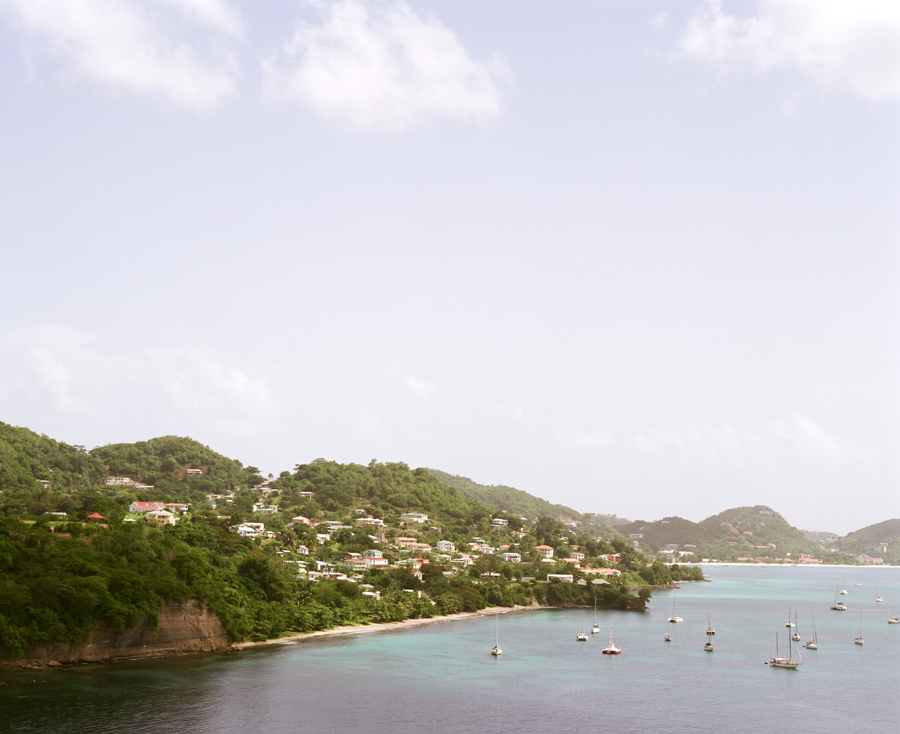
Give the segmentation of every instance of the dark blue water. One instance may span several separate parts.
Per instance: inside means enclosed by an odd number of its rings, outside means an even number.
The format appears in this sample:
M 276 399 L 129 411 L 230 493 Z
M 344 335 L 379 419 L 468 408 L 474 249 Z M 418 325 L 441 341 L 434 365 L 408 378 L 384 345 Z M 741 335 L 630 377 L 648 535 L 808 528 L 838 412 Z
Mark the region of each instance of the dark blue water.
M 774 728 L 795 732 L 900 732 L 900 625 L 887 625 L 891 594 L 900 604 L 900 569 L 864 569 L 858 573 L 864 587 L 855 587 L 857 572 L 845 577 L 847 612 L 830 612 L 841 569 L 778 567 L 707 567 L 712 583 L 683 585 L 677 593 L 677 610 L 685 623 L 671 626 L 673 592 L 656 592 L 647 613 L 605 612 L 597 616 L 605 631 L 582 644 L 574 641 L 583 621 L 579 611 L 534 611 L 500 616 L 501 659 L 489 656 L 496 621 L 486 618 L 223 654 L 0 675 L 0 732 L 163 732 L 223 734 L 257 732 L 389 732 L 393 734 L 522 732 L 721 732 L 748 734 Z M 805 641 L 811 634 L 814 614 L 820 650 L 802 650 L 803 665 L 796 671 L 771 668 L 763 663 L 775 652 L 775 634 L 779 632 L 785 654 L 787 607 L 799 608 L 799 631 Z M 717 632 L 715 653 L 704 653 L 708 607 Z M 611 621 L 620 656 L 602 656 Z M 853 644 L 862 622 L 865 646 Z M 584 615 L 584 628 L 591 626 L 591 610 Z M 877 586 L 886 602 L 874 603 Z M 667 630 L 673 642 L 662 641 Z

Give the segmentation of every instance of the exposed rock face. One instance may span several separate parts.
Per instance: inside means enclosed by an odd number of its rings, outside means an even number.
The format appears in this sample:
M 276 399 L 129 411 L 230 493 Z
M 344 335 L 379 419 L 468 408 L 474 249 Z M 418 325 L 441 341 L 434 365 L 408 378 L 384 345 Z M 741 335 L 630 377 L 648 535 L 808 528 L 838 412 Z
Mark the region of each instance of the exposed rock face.
M 99 626 L 92 629 L 86 642 L 74 644 L 63 643 L 41 646 L 25 651 L 21 659 L 3 661 L 0 666 L 45 665 L 85 662 L 103 662 L 126 658 L 149 657 L 197 652 L 210 652 L 226 649 L 232 645 L 220 620 L 200 601 L 192 600 L 185 603 L 169 603 L 160 610 L 158 627 L 154 631 L 146 621 L 120 633 L 106 626 Z

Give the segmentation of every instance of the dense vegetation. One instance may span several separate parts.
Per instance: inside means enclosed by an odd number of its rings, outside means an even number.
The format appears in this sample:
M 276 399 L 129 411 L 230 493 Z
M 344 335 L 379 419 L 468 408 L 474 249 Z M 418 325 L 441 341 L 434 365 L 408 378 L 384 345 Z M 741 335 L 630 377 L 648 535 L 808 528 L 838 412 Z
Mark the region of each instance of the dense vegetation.
M 502 485 L 487 486 L 476 483 L 468 478 L 434 469 L 426 470 L 443 483 L 457 490 L 464 495 L 489 508 L 532 520 L 545 516 L 558 518 L 562 516 L 581 521 L 583 515 L 573 509 L 559 504 L 554 504 L 520 490 Z
M 863 528 L 835 541 L 834 545 L 843 551 L 855 554 L 866 554 L 870 556 L 883 558 L 884 563 L 900 564 L 900 519 L 892 519 Z M 888 547 L 884 551 L 882 545 L 886 543 Z
M 798 558 L 801 553 L 822 558 L 823 550 L 801 531 L 787 523 L 780 514 L 765 506 L 732 508 L 697 523 L 678 517 L 669 517 L 653 522 L 639 520 L 617 528 L 624 534 L 641 536 L 638 540 L 641 548 L 649 552 L 656 553 L 671 545 L 674 549 L 691 551 L 694 561 L 704 558 L 735 560 L 742 558 L 774 559 L 779 558 Z

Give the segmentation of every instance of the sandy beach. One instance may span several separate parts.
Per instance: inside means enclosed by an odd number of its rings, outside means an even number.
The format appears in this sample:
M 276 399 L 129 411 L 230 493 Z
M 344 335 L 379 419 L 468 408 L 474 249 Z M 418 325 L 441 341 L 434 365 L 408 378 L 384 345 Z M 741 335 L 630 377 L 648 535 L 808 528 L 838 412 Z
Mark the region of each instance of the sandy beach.
M 363 634 L 375 632 L 394 631 L 431 624 L 446 623 L 484 616 L 545 609 L 553 609 L 557 607 L 537 605 L 502 607 L 488 607 L 476 612 L 447 615 L 428 618 L 412 619 L 396 622 L 341 626 L 330 629 L 308 633 L 303 633 L 257 642 L 243 642 L 234 644 L 231 649 L 240 650 L 253 647 L 283 644 L 293 644 L 326 637 Z

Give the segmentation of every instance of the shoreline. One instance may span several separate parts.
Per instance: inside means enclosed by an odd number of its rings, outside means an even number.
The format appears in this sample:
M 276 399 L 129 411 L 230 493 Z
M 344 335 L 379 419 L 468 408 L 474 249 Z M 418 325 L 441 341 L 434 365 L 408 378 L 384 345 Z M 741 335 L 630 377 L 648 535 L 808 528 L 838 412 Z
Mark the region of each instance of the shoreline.
M 266 640 L 234 643 L 229 649 L 233 651 L 241 651 L 245 649 L 282 644 L 297 644 L 317 639 L 389 631 L 396 631 L 433 624 L 454 622 L 486 616 L 538 610 L 559 609 L 558 607 L 533 604 L 526 606 L 502 607 L 490 607 L 474 612 L 467 612 L 417 619 L 409 619 L 397 622 L 375 623 L 364 625 L 346 625 L 325 630 L 297 634 Z
M 783 567 L 790 568 L 794 567 L 811 568 L 827 568 L 850 569 L 858 571 L 862 569 L 896 568 L 900 567 L 893 564 L 884 564 L 850 565 L 846 564 L 804 563 L 773 562 L 769 563 L 761 562 L 722 562 L 713 561 L 689 564 L 695 566 L 709 567 L 724 566 L 750 566 Z

